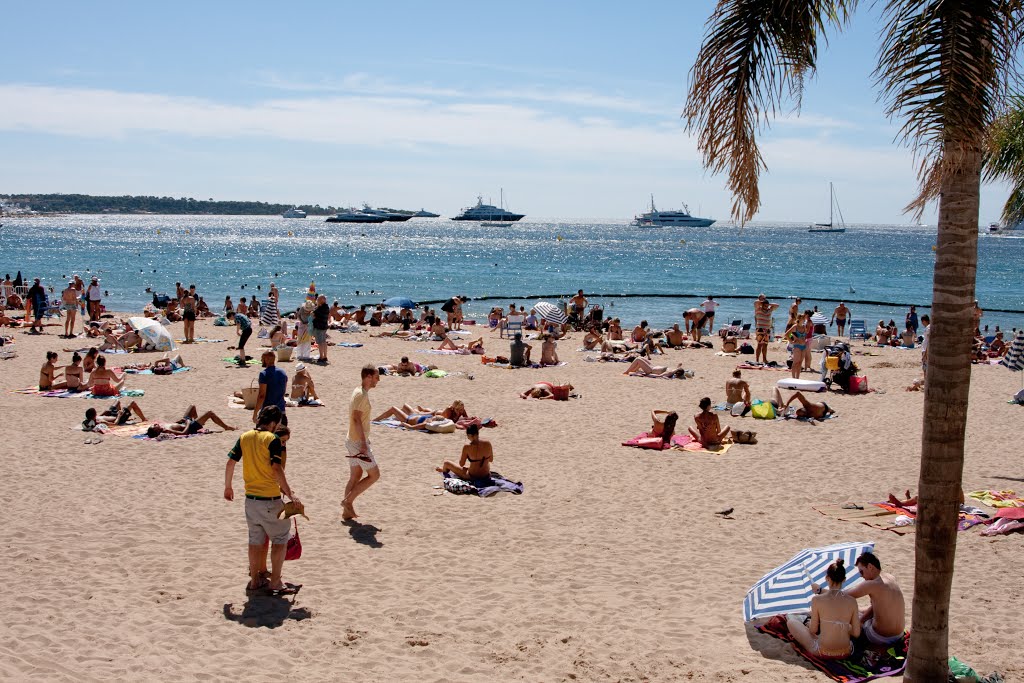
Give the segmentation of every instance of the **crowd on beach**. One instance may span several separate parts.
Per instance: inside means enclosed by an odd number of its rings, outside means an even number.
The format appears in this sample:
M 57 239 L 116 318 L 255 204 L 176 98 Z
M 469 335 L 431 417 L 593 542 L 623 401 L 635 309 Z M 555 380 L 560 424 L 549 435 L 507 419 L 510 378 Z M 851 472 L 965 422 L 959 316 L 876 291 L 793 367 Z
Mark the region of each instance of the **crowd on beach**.
M 209 318 L 216 324 L 235 328 L 233 364 L 245 369 L 254 359 L 245 350 L 255 332 L 260 343 L 258 385 L 251 412 L 252 428 L 243 430 L 226 457 L 223 498 L 233 501 L 236 464 L 241 463 L 248 542 L 249 594 L 294 595 L 302 586 L 284 581 L 283 566 L 293 534 L 290 518 L 305 509 L 287 475 L 288 406 L 320 404 L 309 364 L 330 365 L 330 331 L 381 328 L 378 335 L 429 342 L 434 352 L 481 356 L 483 363 L 512 367 L 549 367 L 561 365 L 557 342 L 573 339 L 597 362 L 626 362 L 625 375 L 685 379 L 694 375 L 682 365 L 658 361 L 669 349 L 716 349 L 720 354 L 753 357 L 746 367 L 788 367 L 794 381 L 807 371 L 824 376 L 827 368 L 812 368 L 812 350 L 837 359 L 832 375 L 845 391 L 856 372 L 848 344 L 832 340 L 829 330 L 834 324 L 838 338 L 849 332 L 853 311 L 841 302 L 829 317 L 793 298 L 784 325 L 777 326 L 774 313 L 781 307 L 762 294 L 752 302 L 752 325 L 714 325 L 718 303 L 712 296 L 682 313 L 682 324 L 655 331 L 643 319 L 631 328 L 588 300 L 582 289 L 553 310 L 520 306 L 492 307 L 483 321 L 467 320 L 463 311 L 469 297 L 453 296 L 437 310 L 430 307 L 370 305 L 346 307 L 315 291 L 314 285 L 299 306 L 285 311 L 274 283 L 264 295 L 225 299 L 221 310 L 212 310 L 194 286 L 178 283 L 172 296 L 155 296 L 142 315 L 163 325 L 182 321 L 184 344 L 197 343 L 196 319 Z M 136 401 L 122 401 L 126 375 L 108 367 L 106 352 L 155 351 L 158 346 L 131 323 L 105 312 L 99 278 L 86 281 L 75 275 L 54 299 L 37 277 L 30 287 L 7 278 L 0 284 L 0 325 L 27 327 L 28 334 L 44 334 L 44 319 L 62 316 L 63 335 L 97 345 L 64 351 L 73 354 L 63 367 L 57 351 L 48 351 L 39 375 L 38 391 L 86 392 L 118 399 L 105 410 L 87 409 L 82 428 L 91 432 L 148 420 Z M 403 357 L 396 363 L 363 366 L 350 396 L 344 446 L 349 474 L 340 503 L 342 521 L 357 520 L 356 501 L 382 476 L 371 442 L 371 424 L 390 420 L 407 429 L 428 430 L 451 423 L 464 427 L 467 439 L 458 462 L 445 460 L 436 471 L 475 484 L 491 481 L 494 450 L 460 400 L 436 410 L 417 405 L 392 406 L 374 416 L 370 396 L 383 374 L 416 375 L 438 369 Z M 903 637 L 905 605 L 898 585 L 873 553 L 863 553 L 855 563 L 864 581 L 845 591 L 846 570 L 841 560 L 829 567 L 827 587 L 817 587 L 808 618 L 790 617 L 788 627 L 802 649 L 824 658 L 846 658 L 860 634 L 874 645 L 890 644 Z M 768 401 L 755 401 L 739 367 L 724 381 L 724 411 L 741 418 L 764 405 L 803 420 L 824 420 L 835 412 L 825 401 L 814 400 L 798 388 L 787 397 L 776 387 Z M 721 424 L 711 397 L 703 397 L 686 431 L 693 442 L 711 450 L 730 442 L 754 444 L 756 434 Z M 880 321 L 867 343 L 920 349 L 922 373 L 927 371 L 929 318 L 910 306 L 901 332 L 893 321 Z M 193 404 L 178 418 L 146 427 L 147 437 L 194 435 L 212 423 L 227 431 L 236 429 L 212 411 L 200 412 Z M 653 408 L 648 436 L 668 447 L 682 427 L 677 410 Z M 975 305 L 976 358 L 998 358 L 1007 351 L 1001 329 L 989 337 L 981 326 L 982 310 Z M 524 399 L 571 400 L 575 386 L 535 381 L 519 395 Z M 127 367 L 167 375 L 186 367 L 182 356 L 167 351 L 160 359 Z M 785 341 L 788 358 L 769 359 L 770 342 Z M 294 357 L 298 362 L 291 378 L 276 363 Z M 467 327 L 490 331 L 462 342 Z M 856 599 L 867 598 L 871 605 L 861 612 Z

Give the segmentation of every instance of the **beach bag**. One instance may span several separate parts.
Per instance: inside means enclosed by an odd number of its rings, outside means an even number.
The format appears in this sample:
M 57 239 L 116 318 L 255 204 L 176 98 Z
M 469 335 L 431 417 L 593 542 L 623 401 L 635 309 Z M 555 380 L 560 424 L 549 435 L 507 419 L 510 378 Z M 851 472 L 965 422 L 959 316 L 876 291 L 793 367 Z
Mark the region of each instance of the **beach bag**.
M 775 419 L 775 409 L 772 403 L 763 401 L 752 405 L 751 413 L 754 418 L 759 419 Z
M 754 349 L 749 343 L 745 342 L 739 347 L 739 353 L 743 354 L 748 355 L 754 354 Z
M 294 532 L 287 542 L 286 548 L 285 559 L 286 561 L 297 560 L 301 558 L 302 551 L 302 547 L 297 525 L 297 520 L 294 520 Z
M 243 390 L 241 391 L 245 409 L 250 410 L 255 409 L 256 402 L 258 395 L 258 388 L 253 386 L 255 379 L 251 383 L 250 387 L 241 389 Z
M 868 380 L 867 376 L 852 376 L 849 381 L 849 393 L 868 393 Z
M 285 345 L 276 348 L 277 358 L 277 362 L 290 362 L 292 358 L 293 351 L 293 347 Z

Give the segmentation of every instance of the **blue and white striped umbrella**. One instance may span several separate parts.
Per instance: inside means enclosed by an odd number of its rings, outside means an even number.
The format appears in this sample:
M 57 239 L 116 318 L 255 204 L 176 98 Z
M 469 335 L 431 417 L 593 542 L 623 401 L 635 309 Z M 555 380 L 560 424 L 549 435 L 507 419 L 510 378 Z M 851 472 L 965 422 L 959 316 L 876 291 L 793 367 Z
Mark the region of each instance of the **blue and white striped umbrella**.
M 1024 330 L 1020 330 L 1008 349 L 1004 358 L 1000 363 L 1012 371 L 1024 371 Z
M 743 603 L 743 613 L 745 621 L 792 612 L 809 612 L 812 594 L 811 583 L 827 586 L 826 571 L 829 565 L 837 559 L 842 558 L 848 572 L 843 588 L 848 588 L 860 581 L 862 577 L 853 564 L 861 553 L 873 550 L 874 544 L 870 542 L 850 542 L 825 547 L 802 550 L 787 562 L 764 576 L 748 591 Z
M 538 301 L 532 308 L 540 318 L 558 324 L 563 324 L 567 322 L 568 318 L 562 309 L 551 303 L 544 301 Z

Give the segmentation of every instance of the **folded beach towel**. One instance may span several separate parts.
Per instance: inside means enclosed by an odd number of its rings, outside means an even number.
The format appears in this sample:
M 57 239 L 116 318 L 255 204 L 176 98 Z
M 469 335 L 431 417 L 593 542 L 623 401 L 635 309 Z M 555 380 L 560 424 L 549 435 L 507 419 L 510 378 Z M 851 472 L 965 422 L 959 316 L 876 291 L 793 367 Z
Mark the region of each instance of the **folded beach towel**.
M 990 490 L 980 490 L 969 493 L 968 496 L 980 501 L 984 504 L 993 507 L 999 508 L 1024 507 L 1024 499 L 1017 497 L 1016 491 L 1010 490 L 1004 490 L 1000 491 Z
M 905 632 L 903 641 L 889 646 L 879 646 L 866 649 L 855 644 L 854 650 L 849 658 L 840 660 L 832 659 L 825 659 L 809 653 L 798 647 L 796 651 L 814 666 L 834 680 L 843 683 L 860 683 L 878 678 L 898 675 L 902 673 L 907 663 L 906 657 L 910 642 L 910 634 Z M 790 633 L 784 616 L 778 614 L 762 625 L 756 627 L 758 631 L 787 642 L 795 642 Z
M 449 472 L 443 474 L 443 483 L 446 491 L 458 495 L 476 495 L 480 497 L 490 497 L 498 493 L 506 492 L 521 496 L 524 488 L 522 482 L 515 482 L 505 478 L 496 472 L 492 471 L 489 480 L 474 480 L 470 482 L 461 479 Z
M 344 348 L 358 348 L 363 346 L 363 343 L 347 342 L 340 342 L 333 345 Z

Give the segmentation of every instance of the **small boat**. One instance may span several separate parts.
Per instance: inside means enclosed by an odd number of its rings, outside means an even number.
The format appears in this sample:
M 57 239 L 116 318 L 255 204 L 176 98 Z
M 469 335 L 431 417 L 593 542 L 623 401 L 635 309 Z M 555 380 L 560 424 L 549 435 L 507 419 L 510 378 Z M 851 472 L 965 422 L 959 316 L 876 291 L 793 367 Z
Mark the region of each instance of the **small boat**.
M 303 210 L 296 207 L 284 211 L 281 215 L 284 218 L 307 218 L 307 213 Z
M 441 216 L 435 213 L 429 212 L 422 208 L 421 210 L 413 214 L 413 217 L 436 218 Z
M 472 207 L 466 208 L 457 216 L 450 220 L 467 221 L 480 221 L 505 223 L 518 221 L 526 216 L 523 214 L 516 214 L 506 210 L 503 205 L 503 188 L 502 190 L 501 207 L 496 207 L 492 205 L 486 205 L 482 203 L 482 196 L 478 196 L 478 201 L 476 205 Z
M 813 224 L 809 227 L 808 232 L 813 233 L 845 233 L 846 229 L 845 223 L 835 195 L 833 184 L 830 181 L 830 219 L 828 223 L 817 223 Z M 839 224 L 834 224 L 835 214 L 838 214 Z

